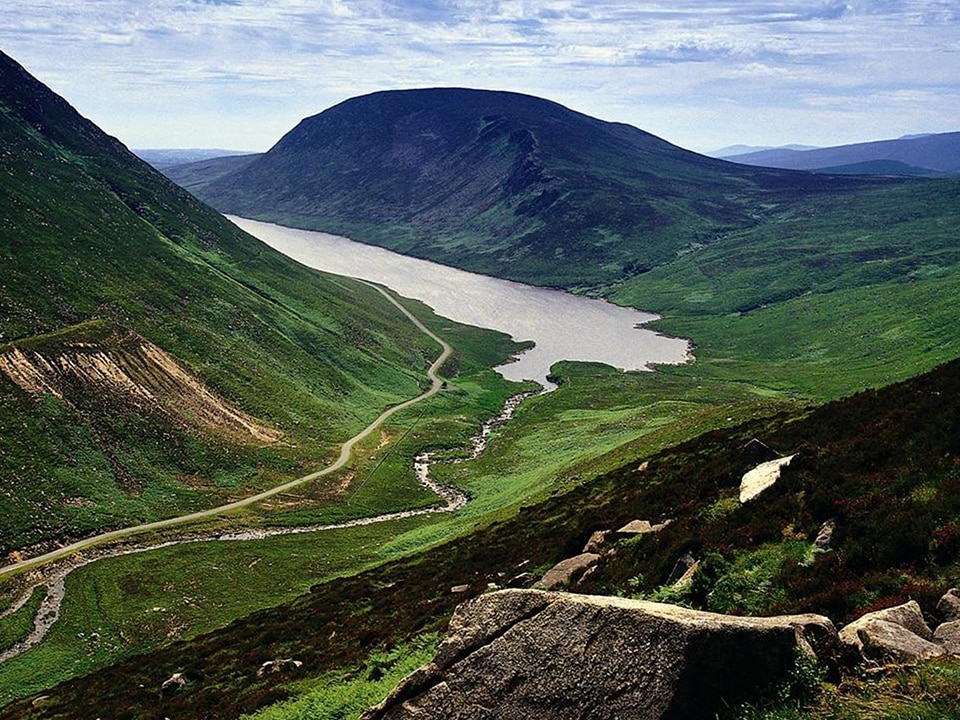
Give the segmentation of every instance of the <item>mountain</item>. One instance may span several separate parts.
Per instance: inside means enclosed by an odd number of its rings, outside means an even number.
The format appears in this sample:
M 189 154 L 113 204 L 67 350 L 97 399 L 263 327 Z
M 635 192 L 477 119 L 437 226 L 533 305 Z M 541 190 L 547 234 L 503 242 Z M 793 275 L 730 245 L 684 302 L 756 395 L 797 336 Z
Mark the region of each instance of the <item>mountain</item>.
M 213 158 L 239 156 L 256 154 L 243 151 L 198 148 L 190 149 L 171 149 L 157 148 L 155 149 L 133 149 L 133 153 L 147 162 L 156 169 L 161 170 L 175 166 L 208 160 Z
M 218 504 L 311 466 L 390 405 L 415 395 L 433 345 L 371 287 L 308 270 L 249 236 L 165 178 L 87 120 L 7 56 L 0 53 L 0 391 L 0 553 L 35 549 L 101 531 Z
M 194 181 L 190 189 L 222 212 L 337 233 L 443 263 L 541 285 L 586 288 L 613 284 L 672 258 L 695 243 L 706 243 L 731 230 L 755 225 L 764 214 L 799 197 L 863 186 L 865 181 L 750 168 L 690 153 L 634 127 L 594 119 L 549 101 L 515 93 L 445 88 L 380 92 L 348 100 L 300 123 L 263 156 L 230 173 L 211 172 L 208 184 Z
M 728 156 L 727 160 L 748 165 L 827 172 L 832 168 L 884 161 L 895 162 L 917 169 L 915 174 L 960 173 L 960 132 L 911 136 L 898 139 L 871 142 L 808 150 L 802 152 L 786 149 L 773 149 Z M 884 174 L 889 166 L 879 165 L 872 169 Z
M 734 156 L 765 151 L 785 150 L 796 151 L 803 151 L 817 149 L 818 146 L 791 144 L 779 146 L 756 146 L 739 144 L 729 146 L 707 153 L 708 156 L 720 159 L 726 159 Z

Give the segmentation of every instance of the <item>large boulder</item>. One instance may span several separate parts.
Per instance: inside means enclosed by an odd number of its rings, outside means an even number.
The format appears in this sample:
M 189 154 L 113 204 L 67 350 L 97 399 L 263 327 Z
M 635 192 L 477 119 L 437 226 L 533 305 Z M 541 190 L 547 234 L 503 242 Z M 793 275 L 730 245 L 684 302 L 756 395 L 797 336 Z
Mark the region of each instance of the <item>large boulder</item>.
M 919 605 L 913 600 L 901 605 L 866 614 L 843 628 L 839 634 L 841 642 L 849 649 L 858 654 L 866 661 L 904 663 L 936 657 L 945 654 L 945 650 L 934 642 L 933 634 L 923 617 Z
M 453 720 L 555 720 L 627 718 L 639 720 L 708 720 L 724 706 L 750 700 L 788 678 L 801 651 L 825 657 L 836 652 L 840 643 L 829 619 L 813 615 L 761 618 L 731 617 L 644 601 L 528 590 L 509 590 L 485 595 L 462 604 L 451 619 L 449 638 L 440 646 L 433 661 L 408 677 L 379 705 L 363 714 L 363 720 L 399 720 L 409 718 L 443 718 Z

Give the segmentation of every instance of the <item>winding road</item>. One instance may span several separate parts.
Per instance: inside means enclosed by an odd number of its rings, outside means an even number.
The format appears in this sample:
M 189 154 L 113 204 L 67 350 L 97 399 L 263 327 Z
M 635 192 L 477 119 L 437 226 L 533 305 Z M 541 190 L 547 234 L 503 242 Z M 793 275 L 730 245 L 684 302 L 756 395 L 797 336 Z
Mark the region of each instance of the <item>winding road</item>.
M 433 396 L 443 387 L 444 380 L 438 374 L 439 370 L 453 352 L 452 347 L 428 328 L 383 288 L 369 283 L 363 283 L 375 289 L 402 312 L 418 329 L 440 345 L 443 351 L 427 370 L 428 377 L 431 381 L 431 387 L 420 395 L 387 409 L 366 428 L 342 444 L 339 457 L 329 466 L 257 494 L 220 506 L 175 517 L 111 531 L 87 538 L 38 556 L 0 568 L 0 579 L 7 577 L 62 559 L 80 551 L 115 540 L 207 519 L 247 507 L 343 468 L 351 459 L 354 446 L 375 431 L 392 415 Z M 388 516 L 366 519 L 376 521 L 397 517 L 400 513 L 393 513 Z

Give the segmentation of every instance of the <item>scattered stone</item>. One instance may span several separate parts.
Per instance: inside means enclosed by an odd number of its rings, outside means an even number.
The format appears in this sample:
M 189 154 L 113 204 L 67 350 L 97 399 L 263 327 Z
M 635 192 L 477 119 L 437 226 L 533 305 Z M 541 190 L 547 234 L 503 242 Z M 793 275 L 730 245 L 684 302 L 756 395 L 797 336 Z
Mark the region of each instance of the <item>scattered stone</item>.
M 182 673 L 177 672 L 161 684 L 161 691 L 174 690 L 178 690 L 186 685 L 186 680 Z
M 450 587 L 450 594 L 460 594 L 468 592 L 471 586 L 467 584 L 461 584 L 463 585 L 458 585 Z
M 583 550 L 584 553 L 597 553 L 605 543 L 611 534 L 612 534 L 610 530 L 599 530 L 592 533 Z
M 510 579 L 505 585 L 509 588 L 520 588 L 530 586 L 534 581 L 534 577 L 532 573 L 528 572 L 523 572 Z
M 303 662 L 289 658 L 270 660 L 263 663 L 257 672 L 257 677 L 263 677 L 264 675 L 289 671 L 298 669 L 303 666 Z
M 438 649 L 434 660 L 401 682 L 381 704 L 363 714 L 363 720 L 401 720 L 416 718 L 457 718 L 461 720 L 483 720 L 548 717 L 554 720 L 619 717 L 640 720 L 712 720 L 722 708 L 751 700 L 790 676 L 798 650 L 828 657 L 840 646 L 835 629 L 826 617 L 811 615 L 765 618 L 731 617 L 660 604 L 626 599 L 510 589 L 462 603 L 450 623 L 450 635 Z
M 780 476 L 783 467 L 788 466 L 796 454 L 762 463 L 751 470 L 742 477 L 739 493 L 740 502 L 745 503 L 755 498 L 767 489 L 776 483 Z
M 676 562 L 666 582 L 667 585 L 675 585 L 683 578 L 694 568 L 698 565 L 698 561 L 690 552 L 686 552 Z
M 626 537 L 645 534 L 652 532 L 652 524 L 646 520 L 633 520 L 617 530 L 617 536 Z
M 673 521 L 669 519 L 657 524 L 653 524 L 646 520 L 635 520 L 625 525 L 616 531 L 616 538 L 623 539 L 636 536 L 659 532 L 668 526 Z
M 645 472 L 649 467 L 649 460 L 645 460 L 636 468 L 636 472 Z
M 687 586 L 691 584 L 694 576 L 700 564 L 700 560 L 695 560 L 687 569 L 680 578 L 673 583 L 673 587 L 679 589 Z
M 598 562 L 600 555 L 593 553 L 584 553 L 562 561 L 549 570 L 534 586 L 544 590 L 552 590 L 564 586 L 568 586 L 581 576 L 589 568 Z
M 945 650 L 933 642 L 934 637 L 924 619 L 918 604 L 914 600 L 904 604 L 867 614 L 846 626 L 840 631 L 839 636 L 842 643 L 867 661 L 905 663 L 936 657 L 945 654 Z
M 945 622 L 960 620 L 960 590 L 951 587 L 942 597 L 939 601 L 936 607 L 937 610 Z
M 497 583 L 491 582 L 490 581 L 487 585 L 487 591 L 496 591 L 500 589 L 500 587 Z
M 937 627 L 934 633 L 934 641 L 942 647 L 948 654 L 960 656 L 960 619 L 943 623 Z
M 814 542 L 814 546 L 819 550 L 824 551 L 830 550 L 834 532 L 836 528 L 836 520 L 830 519 L 824 523 L 819 530 Z

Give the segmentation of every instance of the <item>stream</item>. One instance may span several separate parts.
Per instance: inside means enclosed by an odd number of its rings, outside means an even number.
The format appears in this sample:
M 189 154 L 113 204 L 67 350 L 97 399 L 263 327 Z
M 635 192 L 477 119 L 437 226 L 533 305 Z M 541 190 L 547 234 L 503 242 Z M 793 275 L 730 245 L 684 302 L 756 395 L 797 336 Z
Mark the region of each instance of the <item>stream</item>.
M 223 541 L 250 541 L 279 536 L 318 532 L 356 527 L 426 515 L 453 512 L 464 507 L 469 500 L 468 496 L 457 488 L 440 484 L 429 476 L 434 453 L 425 452 L 415 456 L 413 468 L 419 483 L 437 495 L 443 502 L 426 507 L 349 520 L 338 523 L 279 528 L 268 528 L 217 534 L 209 537 L 196 537 L 137 547 L 99 549 L 87 556 L 55 569 L 42 581 L 29 585 L 11 606 L 0 613 L 0 619 L 19 610 L 28 603 L 34 591 L 39 587 L 46 586 L 47 592 L 34 618 L 34 628 L 26 638 L 0 653 L 0 664 L 25 652 L 41 642 L 58 620 L 66 589 L 66 579 L 73 571 L 103 559 L 143 553 L 176 545 Z M 511 419 L 522 401 L 535 393 L 523 393 L 508 398 L 500 413 L 483 424 L 480 431 L 469 439 L 470 447 L 468 457 L 449 461 L 455 463 L 478 458 L 486 448 L 492 433 Z

